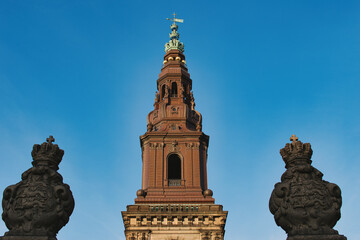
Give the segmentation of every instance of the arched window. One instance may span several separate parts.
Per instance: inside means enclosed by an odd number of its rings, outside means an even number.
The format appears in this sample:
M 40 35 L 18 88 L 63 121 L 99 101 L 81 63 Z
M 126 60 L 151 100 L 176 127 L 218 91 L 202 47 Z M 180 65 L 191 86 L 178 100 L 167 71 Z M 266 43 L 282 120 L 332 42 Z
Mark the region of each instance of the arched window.
M 164 99 L 165 93 L 165 83 L 162 87 L 161 92 L 161 99 Z
M 181 184 L 181 160 L 178 154 L 171 154 L 168 158 L 168 185 L 171 186 L 180 186 Z
M 177 86 L 176 82 L 174 82 L 172 83 L 171 92 L 171 97 L 177 97 L 178 91 L 177 90 Z

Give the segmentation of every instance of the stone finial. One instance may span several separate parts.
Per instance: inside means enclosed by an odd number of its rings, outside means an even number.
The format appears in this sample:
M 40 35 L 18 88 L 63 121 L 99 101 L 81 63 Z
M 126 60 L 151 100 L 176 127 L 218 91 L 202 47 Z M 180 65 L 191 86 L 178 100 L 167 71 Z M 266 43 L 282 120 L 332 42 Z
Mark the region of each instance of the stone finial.
M 298 137 L 295 137 L 297 136 L 293 134 L 290 138 L 290 142 L 291 140 L 293 145 L 294 144 L 298 141 Z
M 74 200 L 69 185 L 63 183 L 63 177 L 57 172 L 58 166 L 62 158 L 64 151 L 54 144 L 55 139 L 51 136 L 41 145 L 35 144 L 32 151 L 33 161 L 33 167 L 29 169 L 22 174 L 22 181 L 14 185 L 8 186 L 4 191 L 2 203 L 3 211 L 2 217 L 9 230 L 4 237 L 0 237 L 1 240 L 22 240 L 26 239 L 33 240 L 56 240 L 56 235 L 61 228 L 68 222 L 74 208 Z
M 57 146 L 59 145 L 53 143 L 56 139 L 52 137 L 54 136 L 48 136 L 50 137 L 45 140 L 47 141 L 41 144 L 42 145 L 36 144 L 33 146 L 32 155 L 34 161 L 32 162 L 33 166 L 41 165 L 43 166 L 47 166 L 56 170 L 58 170 L 58 166 L 61 161 L 64 154 L 64 151 Z
M 46 139 L 48 143 L 56 142 L 55 141 L 55 137 L 54 139 L 52 135 L 50 135 L 49 138 Z
M 340 209 L 342 204 L 341 191 L 339 187 L 335 184 L 322 180 L 323 174 L 311 165 L 312 161 L 310 159 L 312 155 L 312 151 L 310 143 L 304 144 L 293 135 L 291 138 L 292 143 L 287 143 L 284 148 L 280 150 L 287 169 L 281 178 L 281 182 L 276 184 L 270 198 L 269 207 L 271 212 L 274 216 L 277 225 L 281 227 L 287 232 L 288 236 L 287 240 L 346 240 L 346 237 L 337 233 L 333 228 L 340 218 Z
M 306 143 L 304 144 L 300 141 L 298 141 L 298 138 L 294 135 L 290 138 L 291 144 L 287 143 L 284 148 L 280 150 L 280 153 L 286 165 L 285 167 L 287 168 L 291 165 L 293 165 L 295 161 L 306 161 L 311 164 L 311 158 L 313 151 L 312 151 L 310 143 Z

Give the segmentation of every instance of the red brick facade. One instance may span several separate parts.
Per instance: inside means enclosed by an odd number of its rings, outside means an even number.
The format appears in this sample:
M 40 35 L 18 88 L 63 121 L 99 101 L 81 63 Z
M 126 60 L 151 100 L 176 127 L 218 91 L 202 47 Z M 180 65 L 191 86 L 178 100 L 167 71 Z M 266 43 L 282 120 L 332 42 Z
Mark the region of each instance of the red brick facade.
M 207 135 L 202 132 L 202 117 L 200 113 L 195 110 L 195 104 L 192 90 L 192 82 L 185 63 L 185 57 L 179 50 L 171 50 L 166 53 L 164 57 L 164 64 L 157 80 L 157 87 L 158 91 L 155 97 L 154 110 L 149 113 L 147 119 L 147 132 L 140 137 L 142 152 L 143 167 L 142 178 L 142 189 L 137 192 L 138 197 L 135 199 L 135 203 L 214 203 L 212 196 L 212 191 L 208 190 L 207 181 L 207 150 L 209 139 Z M 175 166 L 169 158 L 178 158 L 179 164 Z M 178 174 L 182 178 L 172 179 L 168 174 Z

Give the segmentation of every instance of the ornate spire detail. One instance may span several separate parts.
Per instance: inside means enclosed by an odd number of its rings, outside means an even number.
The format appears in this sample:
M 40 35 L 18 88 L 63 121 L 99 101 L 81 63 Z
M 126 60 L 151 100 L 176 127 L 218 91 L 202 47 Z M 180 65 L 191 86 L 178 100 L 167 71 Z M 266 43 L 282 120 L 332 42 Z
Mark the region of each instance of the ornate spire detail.
M 165 52 L 167 52 L 171 50 L 179 50 L 180 52 L 184 52 L 184 44 L 179 41 L 179 36 L 181 35 L 177 32 L 178 28 L 178 25 L 175 23 L 178 22 L 183 23 L 183 19 L 179 19 L 175 18 L 175 15 L 177 14 L 173 13 L 174 17 L 170 19 L 168 17 L 167 20 L 173 21 L 173 25 L 172 23 L 171 28 L 172 32 L 169 34 L 170 40 L 169 42 L 165 44 Z
M 4 191 L 2 203 L 3 211 L 2 217 L 9 231 L 5 233 L 5 236 L 0 238 L 4 240 L 17 239 L 37 239 L 56 240 L 56 235 L 61 228 L 68 222 L 74 208 L 74 200 L 69 185 L 63 183 L 63 177 L 57 172 L 58 166 L 65 152 L 54 143 L 55 139 L 51 136 L 46 140 L 48 141 L 41 144 L 35 144 L 32 151 L 33 161 L 33 167 L 29 169 L 22 174 L 22 179 L 19 183 L 7 187 Z
M 279 151 L 286 165 L 286 170 L 281 178 L 281 182 L 276 184 L 271 196 L 269 204 L 270 211 L 274 216 L 277 225 L 281 227 L 287 232 L 288 236 L 287 240 L 346 240 L 346 237 L 337 233 L 333 228 L 340 218 L 340 209 L 342 204 L 341 191 L 337 185 L 323 180 L 323 174 L 311 165 L 312 161 L 310 159 L 312 155 L 312 151 L 310 143 L 302 143 L 294 134 L 290 139 L 291 143 L 287 143 L 285 147 Z

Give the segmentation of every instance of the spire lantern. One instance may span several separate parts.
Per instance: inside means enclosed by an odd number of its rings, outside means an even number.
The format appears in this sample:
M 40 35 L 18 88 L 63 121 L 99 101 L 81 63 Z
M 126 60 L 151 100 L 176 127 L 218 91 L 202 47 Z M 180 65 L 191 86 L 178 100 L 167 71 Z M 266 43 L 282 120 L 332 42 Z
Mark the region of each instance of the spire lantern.
M 171 28 L 172 32 L 169 34 L 170 40 L 169 42 L 165 44 L 165 52 L 167 52 L 171 50 L 179 50 L 180 52 L 184 52 L 184 44 L 179 41 L 179 33 L 177 32 L 178 28 L 178 26 L 176 23 L 176 22 L 183 23 L 184 20 L 182 19 L 175 18 L 175 15 L 177 14 L 173 13 L 174 17 L 170 19 L 171 18 L 167 18 L 167 20 L 173 21 L 173 25 L 172 23 Z

